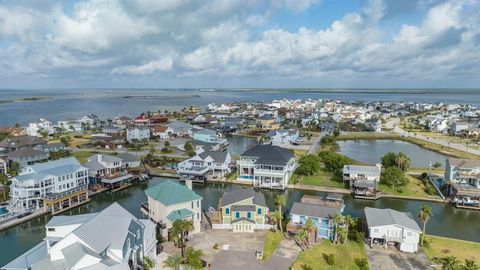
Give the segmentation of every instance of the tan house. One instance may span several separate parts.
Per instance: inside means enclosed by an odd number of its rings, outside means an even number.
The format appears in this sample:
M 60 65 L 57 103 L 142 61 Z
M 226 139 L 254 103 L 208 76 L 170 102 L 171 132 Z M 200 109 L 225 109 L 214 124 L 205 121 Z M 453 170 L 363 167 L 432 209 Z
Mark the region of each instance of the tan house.
M 203 198 L 194 192 L 191 188 L 191 181 L 187 181 L 187 185 L 183 185 L 170 179 L 147 189 L 145 192 L 147 196 L 147 202 L 142 204 L 142 212 L 157 224 L 157 230 L 163 237 L 167 238 L 169 235 L 168 233 L 171 228 L 174 221 L 180 219 L 192 221 L 194 228 L 190 233 L 196 233 L 200 232 L 201 224 L 201 202 Z

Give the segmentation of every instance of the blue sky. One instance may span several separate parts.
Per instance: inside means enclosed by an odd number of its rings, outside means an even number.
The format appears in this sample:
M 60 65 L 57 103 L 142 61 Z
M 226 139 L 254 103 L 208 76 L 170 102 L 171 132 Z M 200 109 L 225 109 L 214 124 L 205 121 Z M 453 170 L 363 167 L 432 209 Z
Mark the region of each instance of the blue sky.
M 479 0 L 281 0 L 108 0 L 57 1 L 25 0 L 12 1 L 0 0 L 0 88 L 72 88 L 137 87 L 181 88 L 212 87 L 355 87 L 415 88 L 419 87 L 480 88 L 480 5 Z

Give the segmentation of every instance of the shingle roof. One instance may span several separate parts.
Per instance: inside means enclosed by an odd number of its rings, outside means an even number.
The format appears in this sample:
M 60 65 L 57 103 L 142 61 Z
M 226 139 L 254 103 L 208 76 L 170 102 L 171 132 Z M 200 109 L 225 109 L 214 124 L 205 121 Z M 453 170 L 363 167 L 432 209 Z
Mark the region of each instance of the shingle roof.
M 181 209 L 172 211 L 168 216 L 167 214 L 167 219 L 168 219 L 173 222 L 173 221 L 184 218 L 193 216 L 194 214 L 193 212 L 185 208 L 183 208 Z
M 376 166 L 355 165 L 344 165 L 343 169 L 343 173 L 349 173 L 349 174 L 353 173 L 357 174 L 360 173 L 379 174 L 380 174 L 381 170 L 381 168 Z
M 250 188 L 243 188 L 237 189 L 227 192 L 224 193 L 222 197 L 222 205 L 224 206 L 232 204 L 249 198 L 253 198 L 253 204 L 262 206 L 267 207 L 266 202 L 263 193 L 255 191 L 252 187 L 248 187 Z
M 457 167 L 470 168 L 480 167 L 480 160 L 469 159 L 453 158 L 449 158 L 448 160 L 450 165 L 453 166 Z
M 255 211 L 255 205 L 234 205 L 231 207 L 232 211 Z
M 48 154 L 42 151 L 36 150 L 32 148 L 23 148 L 13 151 L 8 154 L 8 158 L 12 159 L 13 158 L 21 158 L 32 157 L 43 156 L 47 156 Z
M 244 157 L 254 157 L 258 158 L 255 164 L 278 165 L 286 165 L 291 158 L 294 158 L 294 154 L 288 150 L 284 148 L 278 146 L 268 145 L 257 145 L 245 151 L 241 156 Z
M 165 205 L 171 205 L 196 200 L 200 200 L 203 198 L 197 194 L 186 186 L 176 182 L 169 180 L 167 180 L 147 189 L 145 192 L 148 196 L 155 200 L 159 201 Z
M 140 161 L 140 159 L 139 157 L 134 155 L 127 152 L 122 152 L 124 153 L 120 153 L 116 156 L 125 162 L 135 162 Z
M 291 214 L 302 215 L 311 217 L 315 217 L 322 218 L 331 217 L 337 213 L 340 213 L 340 208 L 329 207 L 320 205 L 310 204 L 305 203 L 295 202 L 292 207 L 290 211 Z
M 224 163 L 228 155 L 228 152 L 224 151 L 205 151 L 199 154 L 199 155 L 203 160 L 209 156 L 216 162 L 219 163 Z
M 202 130 L 198 130 L 193 133 L 197 134 L 213 135 L 217 135 L 217 132 L 209 129 L 200 129 Z
M 412 216 L 410 212 L 402 212 L 387 208 L 385 209 L 374 208 L 366 207 L 364 210 L 368 226 L 371 227 L 390 225 L 397 225 L 401 226 L 420 232 L 421 230 L 419 226 Z

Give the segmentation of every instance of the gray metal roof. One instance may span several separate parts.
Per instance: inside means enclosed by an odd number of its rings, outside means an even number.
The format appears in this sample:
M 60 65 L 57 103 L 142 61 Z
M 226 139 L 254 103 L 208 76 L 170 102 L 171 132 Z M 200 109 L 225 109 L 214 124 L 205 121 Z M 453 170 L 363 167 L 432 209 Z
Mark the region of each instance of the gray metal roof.
M 2 269 L 27 269 L 33 264 L 42 260 L 47 257 L 48 257 L 47 244 L 44 240 L 42 242 L 38 244 L 18 257 L 1 268 Z
M 91 250 L 80 243 L 78 242 L 77 242 L 61 250 L 64 256 L 67 266 L 71 268 L 75 266 L 78 262 L 80 260 L 85 256 L 87 255 L 98 258 L 102 258 L 97 254 Z
M 250 188 L 243 188 L 237 189 L 227 192 L 224 193 L 222 197 L 222 204 L 223 206 L 235 203 L 249 198 L 253 198 L 253 204 L 258 205 L 265 207 L 267 206 L 266 203 L 263 193 L 255 191 L 252 187 L 248 187 Z
M 134 155 L 127 152 L 122 152 L 124 153 L 120 153 L 116 156 L 125 162 L 136 162 L 140 161 L 140 159 L 139 157 Z
M 291 214 L 306 216 L 310 217 L 325 218 L 331 217 L 338 213 L 339 214 L 341 213 L 340 208 L 336 208 L 319 205 L 296 202 L 295 202 L 292 207 L 290 211 Z
M 366 207 L 364 210 L 366 220 L 369 227 L 383 226 L 390 225 L 397 225 L 411 229 L 420 232 L 421 230 L 419 226 L 412 216 L 410 212 L 402 212 L 387 208 L 385 209 L 374 208 Z
M 63 216 L 61 215 L 53 216 L 45 226 L 47 227 L 51 227 L 68 225 L 79 224 L 83 224 L 97 215 L 97 213 L 90 213 L 86 214 L 68 216 Z
M 278 146 L 268 145 L 257 145 L 245 151 L 241 156 L 244 157 L 254 157 L 258 158 L 256 164 L 274 165 L 285 166 L 290 160 L 290 159 L 294 158 L 294 154 L 288 150 L 284 148 Z
M 350 174 L 354 173 L 355 174 L 371 174 L 380 175 L 381 169 L 379 166 L 375 166 L 355 165 L 344 165 L 343 169 L 343 173 L 348 174 L 346 173 Z
M 232 211 L 255 211 L 255 205 L 234 205 L 231 207 Z

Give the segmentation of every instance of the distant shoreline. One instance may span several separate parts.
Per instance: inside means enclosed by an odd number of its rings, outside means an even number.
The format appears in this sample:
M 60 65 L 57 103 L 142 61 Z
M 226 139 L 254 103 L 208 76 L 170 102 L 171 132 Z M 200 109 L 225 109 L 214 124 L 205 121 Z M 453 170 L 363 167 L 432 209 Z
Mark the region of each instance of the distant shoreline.
M 173 95 L 169 96 L 161 95 L 126 95 L 128 96 L 123 96 L 124 99 L 166 99 L 173 99 L 192 98 L 197 98 L 201 96 L 199 95 Z
M 0 105 L 3 104 L 5 104 L 17 102 L 31 102 L 44 100 L 48 100 L 55 99 L 52 97 L 37 97 L 33 96 L 33 97 L 20 98 L 16 99 L 10 99 L 0 100 Z

